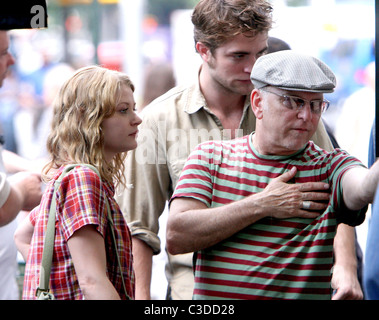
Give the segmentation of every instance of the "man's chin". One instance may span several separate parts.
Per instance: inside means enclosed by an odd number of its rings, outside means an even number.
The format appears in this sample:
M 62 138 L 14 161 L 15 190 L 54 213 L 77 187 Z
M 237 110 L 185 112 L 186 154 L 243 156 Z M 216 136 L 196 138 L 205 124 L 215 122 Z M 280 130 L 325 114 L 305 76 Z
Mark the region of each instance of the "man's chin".
M 235 87 L 233 91 L 238 94 L 239 94 L 243 96 L 250 95 L 254 87 L 250 85 L 240 85 L 242 86 Z

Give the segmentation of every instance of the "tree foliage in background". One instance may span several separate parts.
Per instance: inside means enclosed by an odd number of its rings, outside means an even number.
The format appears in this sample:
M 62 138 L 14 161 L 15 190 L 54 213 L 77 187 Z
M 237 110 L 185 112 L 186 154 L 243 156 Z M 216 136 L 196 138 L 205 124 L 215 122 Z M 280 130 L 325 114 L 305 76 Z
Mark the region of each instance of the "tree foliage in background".
M 148 0 L 146 5 L 147 13 L 156 17 L 159 24 L 168 25 L 170 24 L 170 16 L 172 11 L 180 9 L 192 9 L 197 4 L 199 0 Z

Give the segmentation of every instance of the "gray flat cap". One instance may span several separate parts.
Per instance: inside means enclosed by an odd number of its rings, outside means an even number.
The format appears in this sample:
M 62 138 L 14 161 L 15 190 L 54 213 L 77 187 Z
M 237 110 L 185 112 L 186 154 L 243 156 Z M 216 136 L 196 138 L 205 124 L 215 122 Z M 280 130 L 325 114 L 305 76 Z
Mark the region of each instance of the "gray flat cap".
M 286 90 L 293 91 L 300 91 L 326 93 L 333 92 L 336 85 L 336 79 L 334 74 L 328 66 L 317 58 L 298 53 L 292 50 L 284 50 L 262 56 L 255 63 L 251 73 L 251 81 L 257 89 L 270 85 Z

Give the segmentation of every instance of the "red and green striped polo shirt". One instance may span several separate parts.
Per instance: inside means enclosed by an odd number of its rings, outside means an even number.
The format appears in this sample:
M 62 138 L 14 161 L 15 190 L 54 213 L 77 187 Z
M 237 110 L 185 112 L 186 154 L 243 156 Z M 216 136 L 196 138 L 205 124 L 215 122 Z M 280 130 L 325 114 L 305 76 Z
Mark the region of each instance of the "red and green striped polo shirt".
M 341 179 L 345 171 L 353 166 L 363 166 L 359 161 L 338 148 L 329 154 L 310 142 L 300 151 L 290 156 L 266 156 L 260 154 L 254 149 L 251 135 L 229 141 L 211 141 L 199 145 L 189 157 L 180 178 L 172 199 L 179 197 L 190 197 L 203 202 L 209 207 L 218 207 L 262 191 L 270 181 L 296 166 L 298 171 L 292 183 L 315 182 L 325 182 L 330 184 L 332 195 L 328 208 L 316 219 L 293 218 L 285 219 L 264 218 L 216 245 L 198 252 L 195 264 L 195 278 L 194 299 L 331 299 L 331 271 L 333 260 L 333 241 L 337 225 L 336 218 L 342 199 Z M 354 214 L 365 214 L 363 210 Z

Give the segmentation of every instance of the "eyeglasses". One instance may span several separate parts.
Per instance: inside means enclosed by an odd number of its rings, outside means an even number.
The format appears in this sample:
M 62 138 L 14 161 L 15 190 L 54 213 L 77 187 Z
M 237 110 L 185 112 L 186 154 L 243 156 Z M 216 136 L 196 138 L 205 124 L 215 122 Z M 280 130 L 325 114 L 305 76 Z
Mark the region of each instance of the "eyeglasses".
M 282 102 L 285 107 L 291 110 L 299 111 L 300 110 L 305 106 L 307 102 L 309 102 L 310 108 L 312 113 L 319 115 L 326 111 L 331 103 L 329 101 L 325 99 L 321 100 L 322 99 L 314 100 L 307 100 L 294 96 L 287 95 L 274 92 L 270 91 L 266 89 L 261 89 L 261 90 L 278 96 L 283 98 Z

